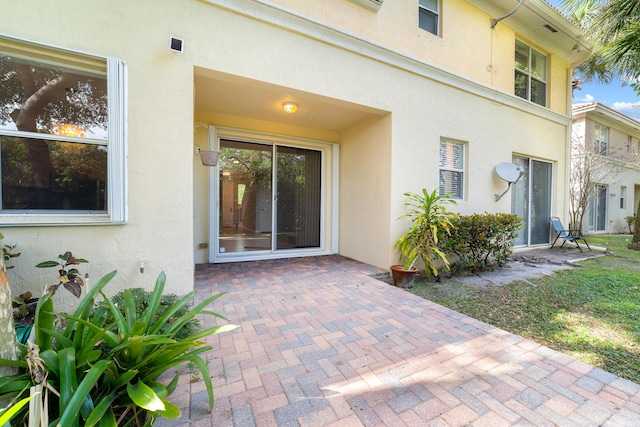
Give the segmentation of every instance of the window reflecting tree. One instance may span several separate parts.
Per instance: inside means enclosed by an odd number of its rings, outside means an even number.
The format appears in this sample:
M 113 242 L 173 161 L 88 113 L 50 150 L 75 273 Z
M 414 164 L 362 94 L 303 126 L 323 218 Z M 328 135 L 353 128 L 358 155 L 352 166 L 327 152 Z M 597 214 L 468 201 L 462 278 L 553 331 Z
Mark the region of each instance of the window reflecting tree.
M 107 110 L 107 85 L 104 71 L 81 70 L 76 68 L 40 62 L 18 55 L 0 54 L 0 135 L 2 158 L 3 209 L 105 209 L 106 153 L 108 115 Z M 86 142 L 74 138 L 84 138 Z M 92 199 L 90 203 L 83 199 Z

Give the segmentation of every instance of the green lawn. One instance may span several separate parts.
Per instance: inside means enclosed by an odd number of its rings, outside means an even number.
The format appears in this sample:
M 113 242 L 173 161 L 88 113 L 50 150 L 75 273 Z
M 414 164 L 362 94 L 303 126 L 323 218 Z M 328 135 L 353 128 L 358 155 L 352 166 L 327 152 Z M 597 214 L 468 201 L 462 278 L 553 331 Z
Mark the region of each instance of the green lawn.
M 468 287 L 443 295 L 436 282 L 418 282 L 411 291 L 415 294 L 570 355 L 620 376 L 640 383 L 640 252 L 627 250 L 626 246 L 630 239 L 629 235 L 612 236 L 591 236 L 587 239 L 591 245 L 603 246 L 609 249 L 610 255 L 581 263 L 584 267 L 559 271 L 552 276 L 526 282 L 514 282 L 508 285 L 486 290 L 480 290 Z

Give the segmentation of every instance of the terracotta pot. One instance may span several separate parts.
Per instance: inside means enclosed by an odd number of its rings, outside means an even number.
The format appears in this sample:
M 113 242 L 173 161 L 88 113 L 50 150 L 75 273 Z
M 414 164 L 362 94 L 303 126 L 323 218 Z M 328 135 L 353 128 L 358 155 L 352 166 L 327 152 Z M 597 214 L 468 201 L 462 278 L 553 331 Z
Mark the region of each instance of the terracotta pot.
M 416 275 L 418 271 L 417 268 L 413 267 L 409 270 L 405 270 L 403 265 L 392 265 L 391 268 L 392 276 L 394 285 L 398 287 L 407 289 L 413 287 L 414 280 Z

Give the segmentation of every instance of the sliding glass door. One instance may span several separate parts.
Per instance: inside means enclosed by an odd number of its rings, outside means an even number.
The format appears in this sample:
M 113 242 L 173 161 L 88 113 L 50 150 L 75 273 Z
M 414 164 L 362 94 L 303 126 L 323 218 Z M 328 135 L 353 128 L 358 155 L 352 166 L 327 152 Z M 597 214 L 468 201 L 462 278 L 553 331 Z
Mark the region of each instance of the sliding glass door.
M 276 204 L 277 232 L 276 249 L 320 247 L 321 173 L 321 152 L 307 149 L 276 146 L 277 161 L 276 186 L 277 191 Z
M 272 146 L 268 145 L 222 140 L 220 144 L 219 170 L 220 176 L 219 245 L 219 253 L 271 250 L 272 220 L 272 210 L 271 206 L 273 158 L 272 153 Z
M 607 185 L 596 184 L 594 194 L 589 201 L 587 208 L 588 216 L 588 228 L 589 232 L 606 231 L 607 206 Z
M 321 213 L 322 151 L 274 144 L 268 144 L 220 139 L 219 177 L 219 203 L 218 254 L 269 253 L 276 251 L 321 247 Z
M 520 180 L 513 186 L 512 195 L 512 213 L 523 219 L 522 226 L 514 242 L 515 246 L 527 246 L 545 244 L 549 243 L 550 231 L 551 200 L 552 188 L 552 164 L 550 163 L 517 156 L 513 156 L 513 163 L 523 168 L 524 173 Z

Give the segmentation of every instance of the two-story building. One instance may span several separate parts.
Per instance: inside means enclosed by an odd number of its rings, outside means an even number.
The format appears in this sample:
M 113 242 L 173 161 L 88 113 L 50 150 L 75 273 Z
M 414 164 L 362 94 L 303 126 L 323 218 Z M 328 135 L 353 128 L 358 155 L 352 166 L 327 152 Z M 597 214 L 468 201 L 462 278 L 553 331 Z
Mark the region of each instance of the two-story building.
M 68 250 L 89 260 L 93 276 L 119 269 L 113 291 L 129 286 L 150 286 L 160 270 L 168 272 L 168 291 L 183 293 L 193 287 L 194 264 L 336 253 L 385 268 L 398 260 L 393 245 L 405 229 L 403 192 L 435 189 L 455 195 L 459 213 L 514 212 L 525 219 L 517 245 L 547 244 L 549 240 L 549 215 L 567 217 L 572 68 L 589 55 L 590 47 L 581 31 L 543 0 L 308 0 L 116 0 L 91 4 L 78 0 L 56 2 L 0 0 L 4 16 L 0 39 L 0 134 L 2 154 L 2 202 L 0 220 L 6 243 L 18 243 L 22 254 L 15 273 L 20 279 L 33 274 L 32 265 Z M 520 166 L 524 176 L 497 202 L 508 185 L 494 170 L 503 161 Z M 221 153 L 215 166 L 202 165 L 201 150 Z
M 591 188 L 575 188 L 576 195 L 584 194 L 589 199 L 581 228 L 586 232 L 629 233 L 629 225 L 626 218 L 635 214 L 640 200 L 640 122 L 600 103 L 573 104 L 573 123 L 572 142 L 577 162 L 575 176 L 583 176 L 584 180 L 574 179 L 573 186 L 587 185 Z

